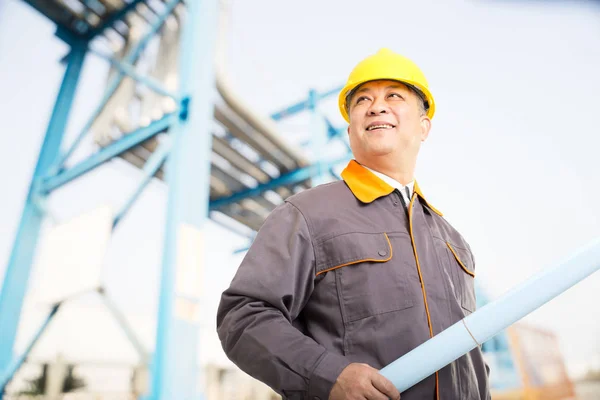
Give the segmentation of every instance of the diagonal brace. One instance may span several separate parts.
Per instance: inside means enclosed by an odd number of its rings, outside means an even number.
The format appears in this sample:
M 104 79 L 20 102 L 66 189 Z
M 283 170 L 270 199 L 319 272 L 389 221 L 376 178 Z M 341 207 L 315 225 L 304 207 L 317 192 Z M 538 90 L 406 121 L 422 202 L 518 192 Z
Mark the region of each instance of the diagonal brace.
M 118 224 L 122 219 L 134 203 L 167 158 L 169 154 L 171 146 L 171 142 L 170 137 L 166 137 L 154 151 L 145 164 L 143 168 L 144 177 L 136 189 L 125 204 L 116 215 L 113 222 L 113 231 Z
M 289 116 L 299 113 L 306 110 L 309 110 L 311 106 L 311 101 L 308 99 L 290 106 L 283 110 L 271 114 L 271 118 L 277 121 Z M 316 95 L 315 100 L 318 101 L 325 99 L 333 94 L 337 94 L 341 91 L 342 87 L 337 87 L 326 92 L 322 93 Z
M 172 113 L 165 116 L 161 119 L 144 128 L 140 128 L 117 141 L 112 143 L 91 156 L 89 158 L 62 172 L 58 175 L 46 178 L 43 182 L 40 188 L 42 193 L 47 193 L 61 186 L 94 169 L 105 162 L 118 155 L 136 146 L 169 128 L 176 118 Z
M 49 171 L 50 174 L 57 174 L 63 165 L 65 161 L 69 158 L 88 132 L 96 119 L 101 113 L 105 106 L 119 86 L 125 75 L 120 70 L 117 75 L 109 82 L 107 89 L 100 103 L 96 108 L 74 141 L 69 148 L 56 162 Z M 152 38 L 160 28 L 181 0 L 172 0 L 166 4 L 165 9 L 158 19 L 154 22 L 146 34 L 127 54 L 123 59 L 123 64 L 132 64 L 136 61 L 143 50 Z
M 34 346 L 40 338 L 57 312 L 60 307 L 61 303 L 57 303 L 52 308 L 49 314 L 44 321 L 21 355 L 12 362 L 5 371 L 1 371 L 0 378 L 0 399 L 5 390 L 6 386 L 12 379 L 14 375 L 25 361 Z
M 138 73 L 132 65 L 118 60 L 111 56 L 94 49 L 89 49 L 93 54 L 103 59 L 119 70 L 120 72 L 145 85 L 159 94 L 170 97 L 177 101 L 178 101 L 178 97 L 174 94 L 168 91 L 162 84 L 162 83 L 150 77 Z
M 311 178 L 318 169 L 316 165 L 310 165 L 285 174 L 266 183 L 257 186 L 253 188 L 244 190 L 233 194 L 229 196 L 213 200 L 210 203 L 210 210 L 218 210 L 220 207 L 241 201 L 247 198 L 259 196 L 269 190 L 273 190 L 281 186 L 284 186 L 298 184 Z M 348 161 L 348 156 L 328 162 L 323 162 L 322 167 L 327 168 L 331 167 L 341 162 Z

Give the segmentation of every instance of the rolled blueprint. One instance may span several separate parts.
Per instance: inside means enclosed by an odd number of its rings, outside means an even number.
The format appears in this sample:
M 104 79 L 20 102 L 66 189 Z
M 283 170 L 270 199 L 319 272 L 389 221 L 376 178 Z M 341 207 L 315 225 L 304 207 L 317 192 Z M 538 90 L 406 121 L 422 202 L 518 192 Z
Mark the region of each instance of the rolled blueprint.
M 382 369 L 380 373 L 391 381 L 400 392 L 404 391 L 475 348 L 525 316 L 543 305 L 590 275 L 600 269 L 600 239 L 574 253 L 571 257 L 553 267 L 542 271 L 510 291 L 497 300 L 486 305 L 427 341 Z

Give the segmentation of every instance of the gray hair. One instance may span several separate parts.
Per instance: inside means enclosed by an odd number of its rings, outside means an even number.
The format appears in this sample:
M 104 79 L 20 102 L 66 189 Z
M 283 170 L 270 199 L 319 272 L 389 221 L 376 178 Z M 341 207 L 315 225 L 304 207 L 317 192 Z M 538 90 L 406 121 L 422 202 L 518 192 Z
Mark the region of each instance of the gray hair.
M 420 101 L 418 101 L 418 105 L 420 110 L 421 115 L 426 115 L 429 109 L 429 104 L 424 93 L 420 89 L 413 85 L 409 84 L 405 82 L 398 82 L 404 85 L 412 92 L 417 96 Z M 349 116 L 351 101 L 353 96 L 356 92 L 364 83 L 357 86 L 348 92 L 345 98 L 345 108 Z

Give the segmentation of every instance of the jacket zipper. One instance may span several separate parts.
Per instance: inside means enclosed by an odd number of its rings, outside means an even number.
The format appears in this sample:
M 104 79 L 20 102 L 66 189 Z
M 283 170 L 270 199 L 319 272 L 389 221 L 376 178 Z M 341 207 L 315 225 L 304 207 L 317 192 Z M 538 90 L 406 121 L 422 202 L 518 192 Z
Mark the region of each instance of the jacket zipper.
M 413 206 L 415 201 L 416 195 L 414 192 L 407 210 L 409 223 L 409 232 L 414 253 L 418 274 L 420 280 L 428 324 L 431 339 L 433 336 L 432 322 L 430 316 L 425 287 L 421 271 L 416 245 L 414 238 L 413 231 L 412 214 Z M 440 400 L 439 391 L 439 375 L 437 370 L 435 373 L 435 399 Z M 402 197 L 401 193 L 398 193 L 403 204 L 406 208 L 403 197 Z

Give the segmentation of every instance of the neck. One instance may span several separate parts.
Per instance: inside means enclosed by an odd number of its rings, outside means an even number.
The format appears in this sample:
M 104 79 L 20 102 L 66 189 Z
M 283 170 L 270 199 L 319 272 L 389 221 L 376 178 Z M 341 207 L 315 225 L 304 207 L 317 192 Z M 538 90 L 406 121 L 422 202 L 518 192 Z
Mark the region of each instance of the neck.
M 381 173 L 395 180 L 401 184 L 406 185 L 414 180 L 415 162 L 406 162 L 409 160 L 401 160 L 394 162 L 389 160 L 385 160 L 383 156 L 379 158 L 368 160 L 369 161 L 357 159 L 359 163 L 371 169 Z

